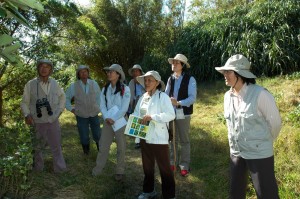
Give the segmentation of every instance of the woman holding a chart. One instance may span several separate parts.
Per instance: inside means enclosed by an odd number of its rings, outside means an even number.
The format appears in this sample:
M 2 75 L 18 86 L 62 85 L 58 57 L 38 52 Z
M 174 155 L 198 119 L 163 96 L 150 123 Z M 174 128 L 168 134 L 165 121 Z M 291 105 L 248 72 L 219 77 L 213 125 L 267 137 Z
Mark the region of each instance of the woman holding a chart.
M 145 124 L 149 123 L 154 127 L 150 127 L 145 140 L 143 138 L 140 143 L 141 145 L 142 160 L 144 173 L 143 192 L 139 195 L 138 199 L 152 198 L 158 195 L 154 188 L 155 177 L 154 176 L 155 162 L 156 160 L 160 172 L 162 184 L 162 196 L 166 199 L 175 198 L 175 185 L 174 176 L 170 166 L 168 142 L 169 137 L 167 124 L 175 118 L 175 113 L 169 96 L 160 90 L 164 90 L 165 84 L 161 81 L 161 77 L 157 71 L 148 71 L 145 75 L 137 77 L 137 81 L 145 88 L 146 92 L 139 100 L 135 108 L 133 115 L 142 118 L 142 123 Z

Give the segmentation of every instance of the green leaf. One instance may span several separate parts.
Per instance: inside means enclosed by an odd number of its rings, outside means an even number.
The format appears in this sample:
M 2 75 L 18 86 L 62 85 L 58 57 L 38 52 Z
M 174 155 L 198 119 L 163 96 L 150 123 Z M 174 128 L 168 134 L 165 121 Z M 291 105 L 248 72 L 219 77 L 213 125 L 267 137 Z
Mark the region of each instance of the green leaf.
M 3 46 L 5 46 L 13 42 L 14 38 L 6 34 L 2 34 L 4 35 L 0 35 L 0 47 Z
M 25 7 L 28 7 L 38 10 L 42 12 L 44 11 L 44 7 L 43 6 L 39 1 L 35 0 L 5 0 L 7 3 L 8 1 L 14 4 L 22 9 L 26 10 L 27 8 Z
M 30 24 L 27 21 L 18 11 L 15 7 L 10 4 L 6 4 L 8 5 L 4 8 L 8 11 L 9 11 L 17 21 L 26 26 L 32 28 Z
M 0 17 L 4 17 L 3 18 L 7 16 L 6 10 L 0 7 Z
M 14 44 L 6 47 L 2 50 L 1 54 L 5 54 L 7 55 L 15 52 L 21 47 L 21 43 L 19 42 L 17 42 Z

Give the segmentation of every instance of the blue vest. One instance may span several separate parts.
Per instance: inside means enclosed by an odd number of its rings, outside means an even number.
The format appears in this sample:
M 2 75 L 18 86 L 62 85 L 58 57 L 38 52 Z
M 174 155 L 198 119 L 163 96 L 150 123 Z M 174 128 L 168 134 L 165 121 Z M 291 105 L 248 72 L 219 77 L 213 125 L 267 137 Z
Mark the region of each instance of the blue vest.
M 257 103 L 258 97 L 260 93 L 264 88 L 257 85 L 249 84 L 245 95 L 238 111 L 235 114 L 233 102 L 233 98 L 230 98 L 229 110 L 225 110 L 224 114 L 226 119 L 228 130 L 228 136 L 230 149 L 230 153 L 235 156 L 239 156 L 246 159 L 260 159 L 269 157 L 273 155 L 273 139 L 269 130 L 267 122 L 264 117 L 258 115 L 257 110 Z

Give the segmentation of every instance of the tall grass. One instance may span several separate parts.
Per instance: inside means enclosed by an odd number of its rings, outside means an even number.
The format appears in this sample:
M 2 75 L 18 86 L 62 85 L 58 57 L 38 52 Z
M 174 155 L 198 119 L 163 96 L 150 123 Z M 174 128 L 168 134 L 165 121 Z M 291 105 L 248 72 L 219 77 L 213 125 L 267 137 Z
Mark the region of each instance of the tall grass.
M 300 55 L 300 5 L 298 0 L 288 0 L 284 1 L 278 0 L 259 0 L 246 5 L 239 5 L 232 9 L 219 13 L 216 11 L 214 15 L 210 15 L 195 22 L 190 23 L 183 31 L 181 36 L 171 49 L 170 54 L 181 52 L 187 55 L 192 66 L 192 72 L 196 77 L 198 81 L 204 81 L 216 79 L 218 77 L 214 67 L 223 65 L 229 57 L 234 54 L 241 53 L 250 59 L 254 73 L 260 76 L 271 76 L 284 74 L 288 74 L 299 71 Z
M 91 153 L 88 157 L 83 155 L 77 132 L 74 115 L 64 111 L 61 119 L 63 142 L 62 146 L 67 165 L 70 170 L 66 173 L 60 174 L 53 173 L 52 162 L 52 157 L 49 147 L 45 151 L 45 171 L 40 173 L 34 172 L 27 173 L 27 182 L 30 182 L 30 188 L 14 194 L 13 189 L 9 189 L 0 197 L 17 198 L 93 198 L 108 199 L 117 198 L 127 199 L 135 198 L 142 191 L 143 175 L 140 150 L 134 149 L 134 139 L 127 137 L 126 166 L 126 179 L 121 183 L 117 183 L 114 178 L 116 159 L 116 144 L 112 144 L 110 155 L 103 174 L 97 177 L 91 176 L 91 171 L 95 164 L 97 153 L 95 144 L 91 144 Z M 186 178 L 181 177 L 179 172 L 175 172 L 176 186 L 176 197 L 182 199 L 221 199 L 228 198 L 229 182 L 229 150 L 227 136 L 227 130 L 223 118 L 223 95 L 228 90 L 223 81 L 202 83 L 198 85 L 198 96 L 191 122 L 191 174 Z M 275 170 L 279 188 L 280 198 L 285 199 L 300 198 L 300 128 L 289 119 L 289 115 L 296 109 L 300 101 L 300 78 L 292 76 L 283 76 L 274 78 L 262 78 L 257 83 L 265 87 L 274 95 L 282 117 L 283 125 L 280 135 L 274 144 L 275 150 Z M 155 188 L 161 194 L 161 182 L 158 171 L 156 168 Z M 253 187 L 250 182 L 247 191 L 247 198 L 256 198 Z M 13 187 L 18 187 L 21 181 L 15 181 Z M 1 192 L 4 186 L 0 186 Z

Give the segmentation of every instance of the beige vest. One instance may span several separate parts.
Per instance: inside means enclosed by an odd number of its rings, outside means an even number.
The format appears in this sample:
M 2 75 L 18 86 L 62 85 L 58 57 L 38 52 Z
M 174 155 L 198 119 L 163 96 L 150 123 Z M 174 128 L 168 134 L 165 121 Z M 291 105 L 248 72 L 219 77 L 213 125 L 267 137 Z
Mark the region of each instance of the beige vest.
M 99 114 L 100 112 L 100 108 L 98 104 L 97 105 L 96 97 L 97 93 L 95 91 L 94 86 L 95 82 L 90 80 L 89 91 L 87 94 L 80 85 L 80 81 L 76 81 L 74 85 L 75 95 L 74 94 L 75 106 L 75 114 L 80 117 L 86 118 L 91 117 L 93 117 Z
M 30 85 L 30 112 L 33 116 L 35 123 L 51 123 L 56 119 L 58 118 L 59 112 L 59 97 L 57 93 L 58 89 L 61 89 L 55 79 L 49 78 L 49 93 L 47 96 L 46 94 L 41 87 L 36 77 L 35 79 L 31 80 Z M 39 109 L 41 109 L 42 117 L 37 117 L 37 111 L 36 104 L 38 99 L 42 100 L 43 98 L 47 99 L 50 105 L 51 109 L 53 113 L 52 115 L 48 115 L 48 112 L 45 106 L 43 106 Z

